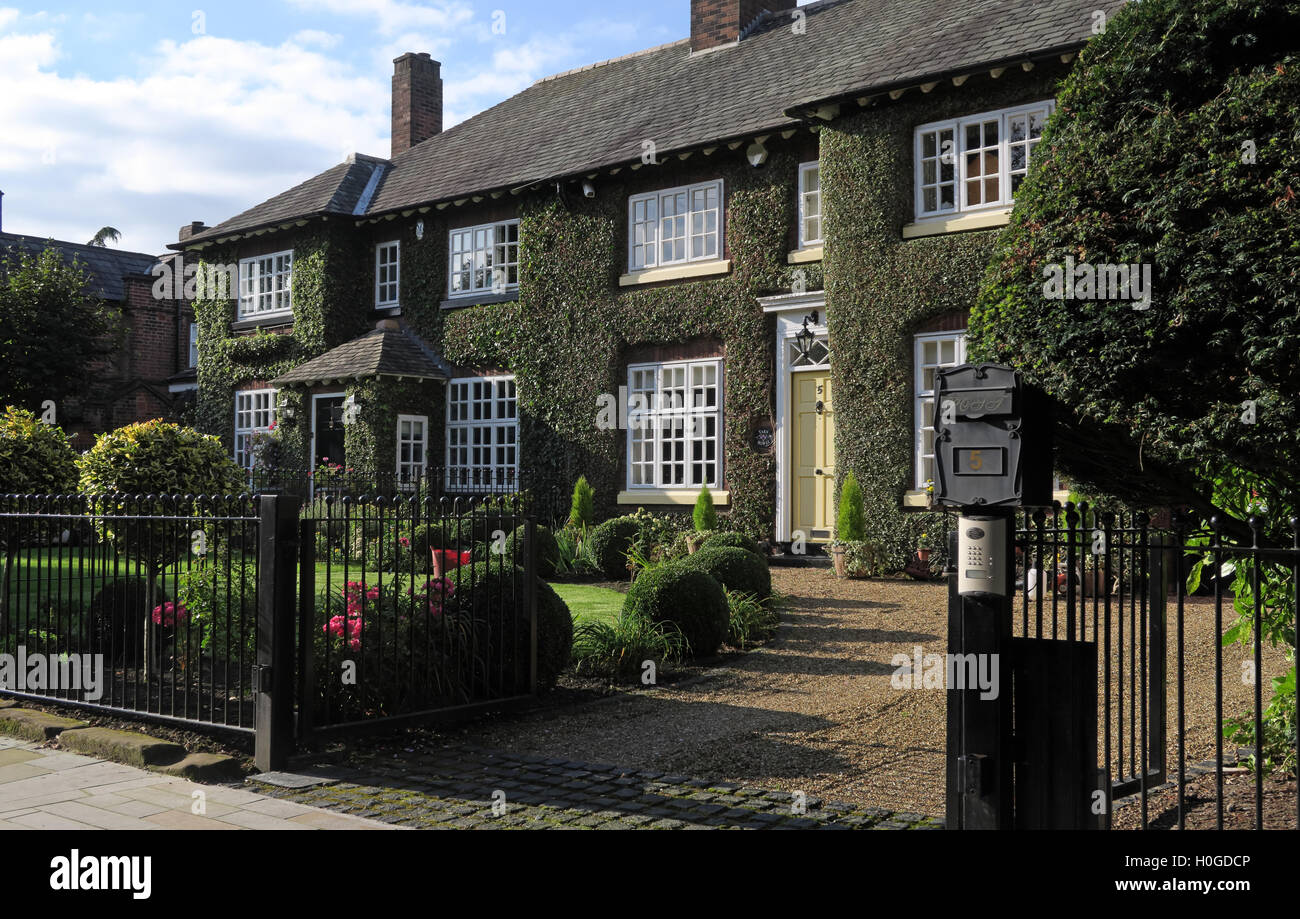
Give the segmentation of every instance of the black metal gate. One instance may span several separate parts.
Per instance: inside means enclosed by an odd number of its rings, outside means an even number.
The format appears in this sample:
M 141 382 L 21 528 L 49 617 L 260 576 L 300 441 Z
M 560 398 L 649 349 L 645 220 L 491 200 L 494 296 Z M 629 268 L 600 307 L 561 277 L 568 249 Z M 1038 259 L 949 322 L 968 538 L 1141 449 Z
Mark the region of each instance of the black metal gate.
M 1029 719 L 1062 704 L 1067 695 L 1075 697 L 1071 736 L 1061 735 L 1062 744 L 1075 744 L 1072 734 L 1095 722 L 1096 754 L 1100 754 L 1098 779 L 1089 813 L 1109 819 L 1113 801 L 1162 784 L 1167 777 L 1166 614 L 1172 546 L 1164 537 L 1153 534 L 1146 514 L 1125 516 L 1072 506 L 1023 510 L 1018 518 L 1016 545 L 1019 581 L 1011 618 L 1018 677 L 1038 676 L 1029 686 L 1017 685 L 1018 738 L 1036 737 L 1018 750 L 1023 760 L 1039 764 L 1029 774 L 1042 776 L 1041 732 L 1025 732 Z M 1090 756 L 1086 747 L 1070 750 L 1070 766 L 1080 769 L 1078 757 Z M 1095 690 L 1096 706 L 1082 696 L 1090 679 Z M 1054 711 L 1044 725 L 1059 724 L 1064 712 Z M 1042 670 L 1042 656 L 1055 662 L 1049 670 Z M 1031 800 L 1039 792 L 1032 787 L 1023 790 Z

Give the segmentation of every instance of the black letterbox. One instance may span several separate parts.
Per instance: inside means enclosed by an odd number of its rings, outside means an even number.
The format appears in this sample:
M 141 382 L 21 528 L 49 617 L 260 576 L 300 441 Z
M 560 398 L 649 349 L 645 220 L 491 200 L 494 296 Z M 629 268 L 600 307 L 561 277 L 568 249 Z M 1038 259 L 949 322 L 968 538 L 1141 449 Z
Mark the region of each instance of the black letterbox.
M 958 507 L 1004 507 L 1050 505 L 1053 473 L 1050 420 L 1047 400 L 1023 384 L 1020 374 L 1007 366 L 983 363 L 942 370 L 937 374 L 934 417 L 936 477 L 934 499 L 940 505 Z

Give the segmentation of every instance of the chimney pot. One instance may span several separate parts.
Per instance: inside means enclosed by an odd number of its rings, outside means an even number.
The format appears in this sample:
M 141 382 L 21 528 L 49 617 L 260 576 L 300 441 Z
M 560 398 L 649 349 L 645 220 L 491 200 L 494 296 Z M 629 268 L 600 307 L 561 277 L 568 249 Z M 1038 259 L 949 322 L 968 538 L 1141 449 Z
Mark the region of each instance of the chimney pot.
M 443 131 L 443 85 L 440 62 L 433 60 L 428 52 L 408 53 L 395 59 L 392 83 L 392 119 L 391 156 L 395 157 L 415 145 Z

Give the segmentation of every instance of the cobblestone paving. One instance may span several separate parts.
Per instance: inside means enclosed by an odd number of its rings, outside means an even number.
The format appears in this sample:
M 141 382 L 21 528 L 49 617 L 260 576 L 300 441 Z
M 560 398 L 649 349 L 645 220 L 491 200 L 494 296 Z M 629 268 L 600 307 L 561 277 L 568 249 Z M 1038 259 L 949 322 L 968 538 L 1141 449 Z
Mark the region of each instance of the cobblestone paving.
M 688 777 L 524 754 L 504 754 L 459 744 L 424 753 L 409 752 L 399 756 L 355 753 L 345 766 L 320 766 L 296 769 L 297 773 L 329 779 L 328 784 L 302 789 L 275 788 L 250 778 L 249 785 L 264 795 L 411 828 L 468 829 L 942 829 L 942 822 L 917 814 L 824 801 L 819 798 Z

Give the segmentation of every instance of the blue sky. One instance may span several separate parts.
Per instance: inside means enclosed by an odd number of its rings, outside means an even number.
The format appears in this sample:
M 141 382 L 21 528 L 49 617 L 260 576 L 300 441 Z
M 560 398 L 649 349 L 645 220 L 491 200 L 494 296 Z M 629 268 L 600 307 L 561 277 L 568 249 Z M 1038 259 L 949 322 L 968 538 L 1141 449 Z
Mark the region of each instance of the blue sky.
M 391 60 L 404 51 L 428 51 L 443 63 L 448 127 L 550 74 L 684 37 L 689 33 L 689 0 L 563 0 L 543 3 L 496 0 L 197 0 L 125 3 L 0 1 L 0 177 L 5 231 L 83 242 L 105 224 L 122 230 L 119 248 L 160 253 L 181 225 L 200 218 L 212 225 L 343 160 L 350 151 L 388 155 Z

